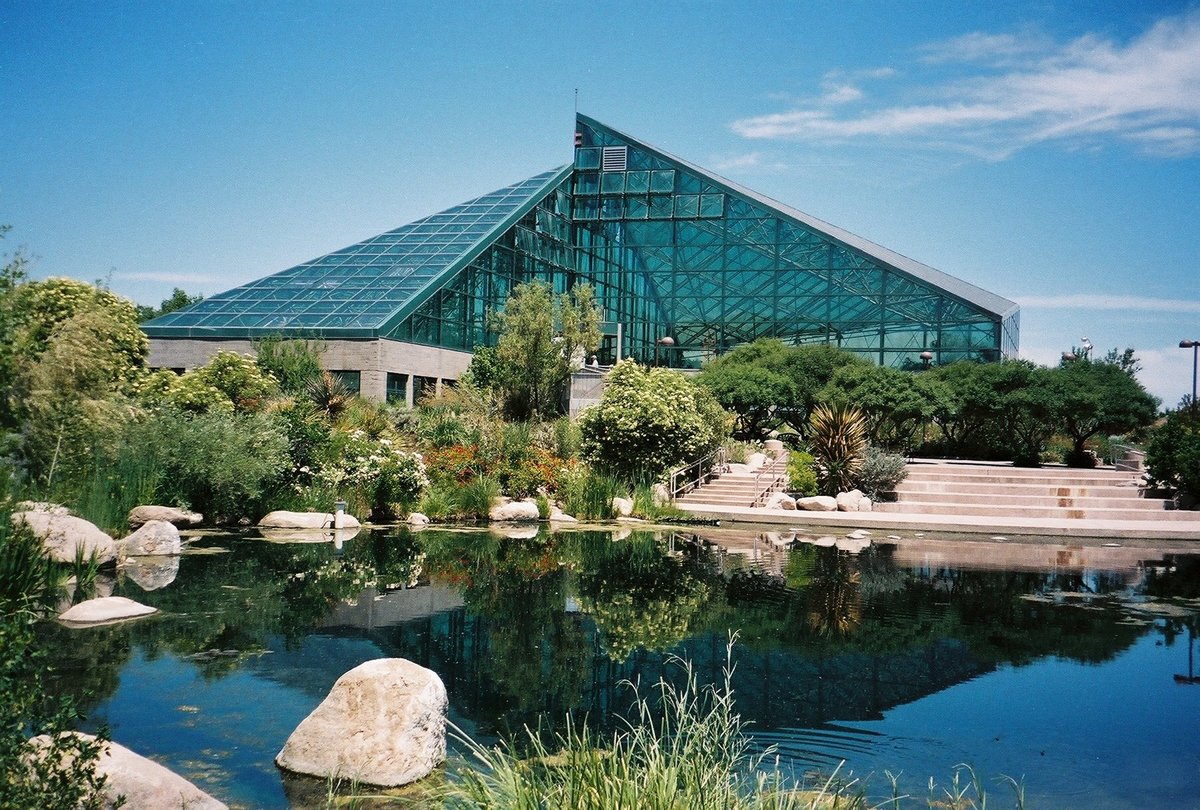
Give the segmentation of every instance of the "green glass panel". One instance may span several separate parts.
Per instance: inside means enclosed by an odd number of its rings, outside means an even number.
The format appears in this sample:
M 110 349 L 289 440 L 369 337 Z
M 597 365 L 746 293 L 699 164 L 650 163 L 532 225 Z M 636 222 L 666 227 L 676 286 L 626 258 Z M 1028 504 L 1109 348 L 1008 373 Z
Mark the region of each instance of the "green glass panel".
M 724 194 L 702 194 L 700 204 L 700 216 L 709 218 L 722 217 L 724 210 Z
M 595 194 L 599 192 L 600 174 L 593 172 L 581 172 L 576 174 L 575 183 L 575 193 L 578 195 L 591 194 Z
M 653 195 L 650 199 L 650 211 L 649 216 L 653 218 L 666 219 L 672 217 L 674 210 L 672 195 Z
M 650 173 L 647 171 L 630 171 L 626 173 L 626 191 L 630 193 L 647 193 L 649 190 L 649 181 Z
M 575 153 L 575 164 L 577 168 L 584 169 L 591 169 L 598 168 L 600 164 L 601 149 L 597 148 L 578 148 Z
M 675 172 L 672 170 L 655 170 L 651 172 L 651 192 L 665 192 L 669 193 L 675 191 Z
M 625 189 L 625 175 L 621 172 L 605 172 L 601 178 L 601 191 L 605 194 L 616 194 L 623 193 Z
M 683 194 L 675 196 L 675 217 L 693 218 L 698 216 L 699 210 L 699 196 L 694 194 Z
M 630 219 L 643 219 L 647 217 L 649 208 L 648 201 L 645 197 L 631 197 L 626 197 L 626 216 Z

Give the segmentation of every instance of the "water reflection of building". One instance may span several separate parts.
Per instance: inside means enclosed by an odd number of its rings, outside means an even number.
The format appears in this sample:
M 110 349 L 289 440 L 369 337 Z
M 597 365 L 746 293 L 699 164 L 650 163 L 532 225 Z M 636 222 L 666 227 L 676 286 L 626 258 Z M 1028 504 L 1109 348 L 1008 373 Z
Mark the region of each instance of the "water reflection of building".
M 732 681 L 742 717 L 763 729 L 878 718 L 892 706 L 902 705 L 993 669 L 995 665 L 976 659 L 965 644 L 948 638 L 909 651 L 881 653 L 758 649 L 743 643 L 735 649 L 736 670 Z M 323 625 L 323 632 L 340 635 L 365 634 L 386 654 L 404 657 L 439 672 L 445 682 L 455 711 L 485 730 L 499 732 L 531 720 L 529 711 L 519 709 L 511 685 L 522 675 L 497 671 L 492 649 L 493 622 L 466 611 L 453 589 L 435 584 L 381 595 L 368 590 L 356 605 L 339 607 Z M 664 654 L 636 651 L 626 662 L 614 663 L 605 653 L 592 620 L 580 613 L 566 617 L 580 629 L 587 653 L 582 658 L 583 672 L 572 675 L 550 671 L 551 650 L 532 648 L 525 666 L 543 669 L 536 681 L 551 682 L 557 677 L 583 685 L 577 696 L 561 695 L 524 706 L 558 719 L 568 711 L 598 719 L 628 712 L 634 695 L 624 682 L 680 681 L 681 669 Z M 685 640 L 675 652 L 691 662 L 702 682 L 719 683 L 725 663 L 725 635 L 707 633 Z

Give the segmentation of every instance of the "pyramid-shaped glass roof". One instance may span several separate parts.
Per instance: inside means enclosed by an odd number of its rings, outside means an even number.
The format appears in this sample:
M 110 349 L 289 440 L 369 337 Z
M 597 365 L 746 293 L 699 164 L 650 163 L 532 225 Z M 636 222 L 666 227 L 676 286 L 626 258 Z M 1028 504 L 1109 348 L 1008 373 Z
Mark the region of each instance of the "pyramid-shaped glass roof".
M 518 284 L 539 278 L 561 292 L 580 282 L 591 284 L 607 325 L 607 336 L 598 353 L 604 362 L 631 355 L 647 362 L 661 360 L 672 365 L 693 366 L 738 344 L 769 336 L 795 343 L 823 342 L 861 353 L 884 365 L 913 368 L 931 353 L 939 364 L 961 359 L 991 360 L 1016 354 L 1019 331 L 1018 305 L 760 194 L 583 115 L 577 115 L 573 164 L 536 176 L 359 243 L 229 291 L 144 325 L 151 338 L 243 339 L 273 335 L 335 339 L 385 338 L 467 352 L 494 341 L 487 314 L 503 308 L 508 293 Z
M 291 268 L 213 296 L 189 308 L 165 315 L 142 326 L 150 337 L 247 337 L 281 334 L 291 336 L 356 338 L 382 336 L 388 327 L 421 302 L 443 280 L 484 251 L 494 239 L 547 194 L 570 170 L 566 167 L 544 173 Z

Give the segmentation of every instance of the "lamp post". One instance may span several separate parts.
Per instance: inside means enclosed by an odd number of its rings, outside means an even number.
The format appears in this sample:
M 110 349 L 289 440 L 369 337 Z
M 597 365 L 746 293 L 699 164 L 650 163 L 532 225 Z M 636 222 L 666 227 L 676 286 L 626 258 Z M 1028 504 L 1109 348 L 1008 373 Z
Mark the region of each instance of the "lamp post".
M 669 336 L 664 336 L 657 339 L 655 343 L 655 364 L 656 368 L 659 364 L 659 347 L 664 346 L 669 348 L 674 345 L 675 342 L 673 338 Z
M 1190 406 L 1191 414 L 1193 418 L 1196 416 L 1197 408 L 1197 373 L 1198 351 L 1200 351 L 1200 340 L 1180 340 L 1179 347 L 1184 349 L 1191 348 L 1193 351 L 1193 364 L 1192 387 Z

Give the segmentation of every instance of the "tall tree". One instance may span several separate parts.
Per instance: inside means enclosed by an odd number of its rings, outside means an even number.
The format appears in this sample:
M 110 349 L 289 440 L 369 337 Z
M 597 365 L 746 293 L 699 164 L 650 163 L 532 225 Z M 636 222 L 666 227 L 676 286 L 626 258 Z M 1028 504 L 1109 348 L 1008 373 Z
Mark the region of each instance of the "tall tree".
M 1050 373 L 1048 383 L 1062 429 L 1072 438 L 1073 448 L 1067 461 L 1070 466 L 1091 466 L 1091 457 L 1085 454 L 1086 441 L 1098 434 L 1125 434 L 1145 429 L 1155 421 L 1159 401 L 1147 392 L 1131 373 L 1120 363 L 1080 359 L 1064 362 Z
M 190 295 L 180 288 L 175 287 L 170 296 L 162 301 L 158 308 L 145 305 L 137 305 L 136 310 L 139 324 L 182 309 L 202 301 L 204 297 L 200 295 Z
M 591 286 L 578 284 L 568 294 L 554 295 L 549 285 L 541 280 L 516 286 L 508 297 L 503 311 L 493 314 L 490 325 L 500 334 L 494 353 L 487 353 L 490 366 L 485 376 L 504 396 L 509 417 L 517 419 L 528 419 L 560 413 L 563 408 L 564 396 L 571 372 L 580 366 L 586 353 L 594 350 L 600 343 L 599 316 Z

